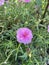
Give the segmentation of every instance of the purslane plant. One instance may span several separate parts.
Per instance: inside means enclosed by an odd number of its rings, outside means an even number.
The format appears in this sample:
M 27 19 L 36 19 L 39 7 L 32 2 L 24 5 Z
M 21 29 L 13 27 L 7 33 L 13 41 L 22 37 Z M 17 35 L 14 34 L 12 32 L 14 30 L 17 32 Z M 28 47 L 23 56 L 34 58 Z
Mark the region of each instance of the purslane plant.
M 43 65 L 48 64 L 47 61 L 49 58 L 49 5 L 48 7 L 49 3 L 47 0 L 0 0 L 0 24 L 1 22 L 0 27 L 0 65 Z M 9 3 L 6 3 L 7 2 Z

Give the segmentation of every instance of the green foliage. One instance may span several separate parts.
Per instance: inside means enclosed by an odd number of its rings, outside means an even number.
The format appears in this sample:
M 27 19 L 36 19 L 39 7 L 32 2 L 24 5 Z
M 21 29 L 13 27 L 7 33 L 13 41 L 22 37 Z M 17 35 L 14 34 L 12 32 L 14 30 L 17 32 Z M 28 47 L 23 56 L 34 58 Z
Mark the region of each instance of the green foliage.
M 42 17 L 46 7 L 47 3 L 48 3 L 47 0 L 46 1 L 44 0 L 32 0 L 32 2 L 28 3 L 17 2 L 17 0 L 10 0 L 9 3 L 6 3 L 2 6 L 0 6 L 0 65 L 45 65 L 46 62 L 49 57 L 49 55 L 47 53 L 47 49 L 49 46 L 49 33 L 47 31 L 47 26 L 49 23 L 49 11 L 48 8 L 45 14 L 45 16 L 43 19 Z M 33 37 L 34 36 L 32 40 L 31 44 L 27 45 L 19 44 L 17 41 L 16 36 L 16 32 L 18 28 L 22 28 L 20 27 L 27 27 L 31 29 L 33 33 Z

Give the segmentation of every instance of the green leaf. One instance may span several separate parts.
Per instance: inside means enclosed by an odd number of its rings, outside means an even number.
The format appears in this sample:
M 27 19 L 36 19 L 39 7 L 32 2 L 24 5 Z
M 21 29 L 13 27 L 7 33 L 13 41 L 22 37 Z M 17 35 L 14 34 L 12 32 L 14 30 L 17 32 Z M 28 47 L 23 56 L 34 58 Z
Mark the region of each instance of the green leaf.
M 42 0 L 36 0 L 37 5 L 40 6 L 42 5 Z

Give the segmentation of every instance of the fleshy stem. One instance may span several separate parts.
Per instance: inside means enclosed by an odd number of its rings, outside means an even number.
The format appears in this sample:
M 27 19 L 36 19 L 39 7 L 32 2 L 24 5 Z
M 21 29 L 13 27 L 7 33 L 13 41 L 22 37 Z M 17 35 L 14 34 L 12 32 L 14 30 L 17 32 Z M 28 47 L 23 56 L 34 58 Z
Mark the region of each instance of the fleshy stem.
M 49 0 L 48 1 L 48 2 L 44 12 L 42 16 L 42 21 L 41 19 L 40 23 L 43 23 L 43 20 L 45 17 L 49 4 Z
M 0 65 L 5 64 L 6 64 L 8 60 L 14 51 L 17 51 L 17 55 L 18 54 L 19 48 L 21 44 L 19 44 L 18 48 L 11 51 L 9 55 L 8 55 L 6 60 L 4 62 L 0 63 Z

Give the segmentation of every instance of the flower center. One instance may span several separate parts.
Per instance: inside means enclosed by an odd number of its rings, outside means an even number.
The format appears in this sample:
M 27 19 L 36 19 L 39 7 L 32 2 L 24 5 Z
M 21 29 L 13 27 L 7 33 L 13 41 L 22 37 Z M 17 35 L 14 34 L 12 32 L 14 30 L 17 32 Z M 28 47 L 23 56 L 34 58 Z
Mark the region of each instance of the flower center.
M 23 36 L 24 38 L 27 37 L 28 33 L 24 32 Z

